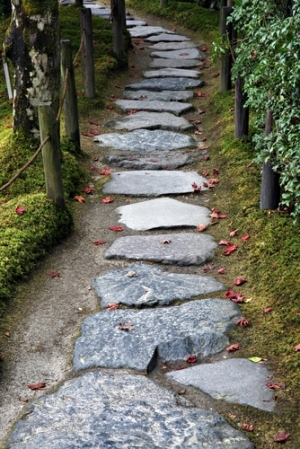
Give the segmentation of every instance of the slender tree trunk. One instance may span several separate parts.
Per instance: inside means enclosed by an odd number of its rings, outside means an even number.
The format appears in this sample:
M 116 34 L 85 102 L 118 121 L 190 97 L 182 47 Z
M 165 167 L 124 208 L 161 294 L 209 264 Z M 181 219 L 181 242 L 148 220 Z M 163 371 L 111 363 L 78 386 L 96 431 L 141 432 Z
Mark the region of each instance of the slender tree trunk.
M 11 59 L 15 74 L 14 97 L 13 107 L 14 111 L 14 121 L 13 125 L 14 131 L 22 131 L 25 135 L 30 136 L 34 133 L 38 134 L 38 117 L 36 107 L 50 105 L 54 108 L 54 113 L 58 110 L 60 78 L 59 26 L 58 0 L 48 0 L 44 2 L 37 0 L 11 0 L 12 8 L 12 21 L 5 40 L 4 49 L 7 56 Z
M 123 65 L 124 59 L 124 49 L 123 32 L 124 24 L 126 24 L 125 9 L 125 0 L 111 0 L 112 23 L 113 33 L 113 50 L 118 60 L 120 65 Z
M 220 63 L 220 91 L 224 92 L 231 89 L 231 76 L 232 58 L 230 49 L 227 54 L 222 56 Z M 230 42 L 231 47 L 232 45 L 232 24 L 227 24 L 227 20 L 232 11 L 232 7 L 221 7 L 220 16 L 220 33 L 223 39 L 228 39 Z
M 237 77 L 235 85 L 235 137 L 240 138 L 248 134 L 249 128 L 249 108 L 245 106 L 246 101 L 247 97 L 243 90 L 243 81 L 241 77 Z

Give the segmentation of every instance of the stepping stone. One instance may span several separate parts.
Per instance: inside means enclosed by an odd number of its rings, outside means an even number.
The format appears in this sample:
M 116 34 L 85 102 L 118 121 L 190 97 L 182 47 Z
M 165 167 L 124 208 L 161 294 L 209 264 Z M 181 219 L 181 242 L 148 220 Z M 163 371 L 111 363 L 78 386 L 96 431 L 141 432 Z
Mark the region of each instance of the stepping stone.
M 182 166 L 196 162 L 202 157 L 203 152 L 194 153 L 177 150 L 179 151 L 159 151 L 149 152 L 145 155 L 141 155 L 134 153 L 124 155 L 122 154 L 116 154 L 108 155 L 106 158 L 110 165 L 127 169 L 146 170 L 156 170 L 175 169 Z
M 202 57 L 200 57 L 200 53 L 198 49 L 194 48 L 195 49 L 170 50 L 172 51 L 157 51 L 150 53 L 151 58 L 152 57 L 158 58 L 177 59 L 198 59 Z
M 102 189 L 103 193 L 108 194 L 118 194 L 140 196 L 155 196 L 171 194 L 181 194 L 192 193 L 195 191 L 191 184 L 194 182 L 201 187 L 203 182 L 207 182 L 207 179 L 201 176 L 196 172 L 167 171 L 161 170 L 159 171 L 140 171 L 118 172 L 111 173 L 109 182 L 105 183 Z M 167 205 L 175 207 L 178 202 L 174 203 L 175 200 L 171 200 L 174 201 Z M 162 202 L 156 202 L 155 204 L 162 204 L 165 213 L 166 210 Z M 203 190 L 208 190 L 208 188 L 203 187 Z M 209 210 L 207 208 L 207 214 L 209 214 Z
M 184 131 L 193 128 L 193 125 L 187 120 L 182 117 L 177 117 L 170 113 L 164 112 L 165 113 L 143 112 L 137 112 L 137 113 L 124 117 L 110 121 L 104 124 L 107 127 L 112 128 L 117 130 L 121 130 L 125 129 L 129 131 L 132 131 L 136 129 L 161 129 L 179 131 Z M 138 103 L 144 103 L 142 101 Z
M 172 101 L 173 102 L 165 101 L 153 100 L 153 101 L 145 99 L 146 100 L 116 100 L 115 104 L 120 107 L 123 111 L 128 112 L 132 110 L 143 110 L 155 112 L 166 112 L 174 114 L 179 115 L 192 109 L 194 105 L 187 103 Z
M 210 235 L 206 235 L 193 233 L 182 233 L 178 234 L 163 234 L 147 236 L 127 236 L 116 239 L 112 245 L 105 251 L 105 259 L 141 260 L 182 266 L 195 265 L 200 265 L 212 260 L 214 251 L 218 245 Z
M 199 48 L 199 47 L 204 44 L 197 44 L 191 41 L 192 40 L 186 40 L 188 41 L 176 42 L 157 42 L 156 44 L 150 45 L 147 47 L 154 50 L 160 50 L 164 51 L 169 50 L 180 50 L 190 48 Z
M 150 62 L 149 67 L 154 68 L 183 68 L 198 67 L 204 65 L 202 64 L 204 63 L 199 60 L 195 59 L 170 59 L 156 58 L 158 59 L 153 59 L 151 63 Z
M 128 205 L 117 208 L 116 212 L 122 215 L 119 221 L 124 224 L 129 228 L 134 230 L 143 231 L 159 228 L 186 227 L 197 227 L 200 223 L 206 225 L 210 224 L 210 219 L 208 216 L 210 212 L 206 207 L 188 204 L 169 198 L 161 198 Z
M 124 304 L 128 306 L 135 306 L 139 307 L 143 305 L 152 306 L 157 304 L 162 305 L 167 305 L 177 300 L 186 300 L 196 296 L 211 293 L 225 289 L 224 285 L 211 277 L 185 274 L 170 273 L 165 271 L 158 267 L 138 263 L 128 267 L 109 271 L 92 280 L 92 285 L 101 301 L 101 307 L 106 308 L 110 303 L 117 304 Z
M 144 448 L 150 449 L 178 447 L 188 449 L 198 448 L 215 449 L 224 447 L 225 440 L 227 448 L 255 449 L 243 433 L 232 428 L 219 414 L 193 407 L 188 401 L 182 399 L 143 376 L 129 374 L 125 372 L 90 372 L 66 382 L 54 393 L 45 396 L 35 401 L 27 407 L 28 411 L 26 418 L 19 421 L 9 439 L 8 447 L 12 449 L 74 449 L 84 448 L 121 449 Z
M 138 130 L 125 134 L 108 133 L 96 136 L 93 141 L 101 143 L 97 144 L 101 147 L 112 147 L 121 150 L 141 151 L 166 150 L 171 150 L 192 147 L 196 147 L 197 143 L 195 139 L 190 136 L 187 136 L 179 133 L 175 133 L 168 131 L 156 130 L 152 131 L 144 129 L 142 130 Z
M 108 368 L 127 368 L 148 372 L 154 369 L 159 356 L 165 362 L 184 361 L 189 354 L 195 354 L 199 359 L 221 352 L 229 343 L 229 338 L 223 334 L 230 330 L 241 314 L 238 306 L 230 301 L 219 299 L 203 299 L 168 308 L 161 308 L 136 310 L 132 309 L 103 311 L 90 316 L 83 321 L 81 332 L 81 336 L 76 340 L 74 354 L 73 364 L 75 371 L 97 367 Z M 128 330 L 120 330 L 119 323 L 130 326 Z
M 271 372 L 264 365 L 254 363 L 246 359 L 240 359 L 237 358 L 220 361 L 212 364 L 202 364 L 181 371 L 171 372 L 166 374 L 177 382 L 198 388 L 208 394 L 215 399 L 222 399 L 228 402 L 251 406 L 263 410 L 271 412 L 275 409 L 274 395 L 271 389 L 266 386 L 266 382 L 270 381 Z
M 164 33 L 154 36 L 148 37 L 144 40 L 151 42 L 168 42 L 166 41 L 175 42 L 190 41 L 190 38 L 188 38 L 185 36 L 173 34 L 167 34 L 166 32 L 162 32 Z
M 147 71 L 143 72 L 143 76 L 146 78 L 168 77 L 181 77 L 194 78 L 198 78 L 199 74 L 199 71 L 193 70 L 187 70 L 175 68 L 164 68 L 166 69 Z
M 130 29 L 129 32 L 133 38 L 145 38 L 152 35 L 157 35 L 161 33 L 173 34 L 175 33 L 170 30 L 168 30 L 159 26 L 137 26 L 137 27 Z
M 137 100 L 146 99 L 150 101 L 158 100 L 159 101 L 180 101 L 187 100 L 194 97 L 193 91 L 163 91 L 159 92 L 142 90 L 134 91 L 125 90 L 123 93 L 124 98 L 128 99 Z M 162 61 L 164 60 L 159 60 Z
M 186 78 L 170 78 L 166 79 L 155 78 L 143 80 L 144 81 L 127 85 L 126 86 L 127 89 L 138 90 L 142 90 L 140 89 L 159 91 L 169 90 L 180 91 L 184 90 L 188 88 L 200 87 L 204 85 L 204 82 L 201 80 L 197 80 Z
M 129 28 L 135 27 L 138 26 L 147 26 L 147 22 L 140 20 L 127 20 L 126 23 L 126 27 Z

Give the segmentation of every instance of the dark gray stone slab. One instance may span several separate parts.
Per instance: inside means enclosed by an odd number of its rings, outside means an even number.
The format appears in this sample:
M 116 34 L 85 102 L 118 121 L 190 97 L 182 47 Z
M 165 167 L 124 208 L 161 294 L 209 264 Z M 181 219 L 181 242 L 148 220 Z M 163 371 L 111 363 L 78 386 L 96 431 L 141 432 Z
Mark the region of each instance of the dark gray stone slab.
M 202 158 L 202 154 L 200 152 L 194 153 L 182 151 L 176 151 L 159 151 L 149 152 L 145 155 L 140 155 L 135 153 L 125 154 L 127 155 L 114 154 L 108 155 L 106 158 L 110 165 L 127 169 L 146 170 L 156 170 L 175 169 L 182 166 L 193 163 Z
M 165 362 L 184 360 L 190 354 L 194 354 L 200 357 L 204 357 L 215 354 L 223 350 L 229 342 L 228 337 L 224 335 L 232 326 L 240 315 L 240 310 L 233 302 L 220 299 L 203 299 L 168 308 L 161 308 L 137 310 L 130 309 L 103 311 L 88 317 L 84 320 L 80 337 L 76 340 L 73 364 L 75 371 L 94 367 L 113 368 L 129 368 L 141 371 L 151 371 L 157 363 L 157 356 L 161 357 Z M 132 324 L 133 328 L 127 331 L 119 328 L 119 323 Z
M 175 77 L 198 78 L 199 74 L 199 71 L 193 70 L 188 70 L 176 68 L 171 68 L 167 67 L 167 68 L 159 70 L 155 70 L 147 71 L 143 72 L 143 76 L 146 78 L 169 77 Z
M 205 207 L 185 203 L 169 198 L 160 198 L 152 200 L 128 205 L 117 208 L 115 211 L 121 215 L 120 222 L 124 224 L 130 229 L 142 231 L 161 228 L 188 227 L 197 227 L 200 223 L 203 224 L 208 225 L 211 221 L 209 217 L 210 210 Z
M 125 134 L 108 133 L 100 135 L 94 138 L 94 142 L 99 142 L 99 147 L 112 147 L 116 149 L 123 150 L 139 151 L 168 150 L 192 147 L 196 147 L 197 143 L 195 139 L 190 136 L 187 136 L 179 133 L 175 133 L 168 131 L 155 130 L 153 131 L 142 129 L 144 130 L 138 130 Z
M 26 418 L 19 421 L 8 442 L 8 448 L 15 449 L 126 449 L 142 448 L 144 449 L 177 448 L 193 449 L 203 447 L 207 449 L 223 449 L 226 440 L 226 447 L 233 449 L 255 449 L 245 435 L 229 426 L 225 419 L 216 413 L 191 407 L 191 404 L 154 383 L 144 376 L 132 375 L 125 372 L 90 372 L 66 382 L 53 394 L 45 396 L 35 401 L 28 407 L 30 411 Z
M 151 53 L 150 56 L 153 57 L 157 58 L 178 59 L 199 59 L 200 57 L 200 53 L 198 49 L 194 48 L 194 49 L 171 50 L 169 51 L 156 51 Z
M 185 131 L 189 129 L 193 128 L 193 126 L 189 121 L 182 117 L 177 117 L 173 114 L 166 112 L 161 113 L 153 112 L 137 112 L 137 113 L 124 117 L 109 121 L 104 126 L 118 130 L 125 130 L 132 131 L 136 129 L 160 129 L 178 131 Z M 139 101 L 139 103 L 143 103 L 143 101 Z M 171 105 L 171 101 L 167 104 Z M 172 102 L 172 104 L 175 103 L 177 104 L 177 102 Z
M 168 373 L 170 377 L 181 384 L 193 386 L 200 389 L 214 398 L 219 400 L 221 399 L 227 402 L 236 403 L 250 406 L 271 412 L 275 409 L 274 395 L 271 389 L 266 386 L 266 382 L 270 381 L 269 377 L 272 373 L 264 365 L 251 362 L 247 359 L 240 359 L 237 358 L 225 360 L 211 364 L 203 364 L 180 371 Z
M 126 89 L 139 90 L 143 89 L 148 90 L 162 91 L 167 90 L 181 91 L 189 88 L 200 87 L 204 85 L 204 82 L 201 80 L 197 80 L 186 78 L 170 78 L 166 79 L 155 78 L 143 80 L 145 81 L 126 85 Z
M 147 24 L 148 23 L 142 20 L 126 20 L 126 27 L 129 28 L 135 27 L 138 26 L 146 26 Z
M 125 111 L 138 110 L 145 110 L 153 112 L 168 112 L 177 115 L 184 113 L 192 109 L 193 105 L 189 103 L 178 102 L 174 101 L 170 102 L 169 101 L 149 100 L 146 99 L 142 100 L 116 100 L 115 104 Z
M 116 239 L 112 245 L 105 251 L 105 258 L 110 259 L 142 260 L 147 261 L 184 266 L 185 265 L 200 265 L 212 260 L 214 249 L 218 246 L 211 236 L 207 235 L 192 233 L 182 233 L 178 234 L 169 234 L 145 236 L 128 236 Z M 170 243 L 166 244 L 161 243 L 170 239 Z
M 153 59 L 149 66 L 152 68 L 165 68 L 163 67 L 183 68 L 198 67 L 204 65 L 202 64 L 204 63 L 199 60 L 195 59 L 171 59 L 155 58 L 157 59 Z
M 163 91 L 159 92 L 153 91 L 141 90 L 135 91 L 125 90 L 123 93 L 124 98 L 128 99 L 137 100 L 142 100 L 146 99 L 150 101 L 158 100 L 159 101 L 180 101 L 187 100 L 193 97 L 194 94 L 193 91 Z
M 207 179 L 201 176 L 196 172 L 167 171 L 161 170 L 159 171 L 132 171 L 116 172 L 112 173 L 108 182 L 104 184 L 102 191 L 106 194 L 120 194 L 140 196 L 156 196 L 170 194 L 176 194 L 193 193 L 194 190 L 191 184 L 194 182 L 198 185 L 202 186 L 202 182 L 207 181 Z M 202 189 L 207 190 L 207 188 Z M 169 205 L 171 208 L 171 203 Z
M 190 39 L 185 36 L 182 35 L 170 34 L 163 32 L 161 34 L 154 36 L 148 37 L 144 40 L 151 42 L 175 42 L 190 41 Z
M 163 51 L 172 50 L 180 50 L 190 48 L 197 48 L 204 44 L 199 43 L 195 43 L 189 40 L 188 41 L 174 42 L 164 42 L 160 41 L 154 44 L 151 45 L 150 44 L 148 48 L 155 50 Z
M 173 34 L 175 33 L 170 30 L 168 30 L 159 26 L 138 26 L 131 29 L 129 29 L 129 32 L 133 38 L 145 38 L 152 35 L 157 35 L 162 33 Z
M 184 274 L 171 273 L 164 271 L 160 268 L 155 266 L 138 263 L 128 267 L 109 271 L 92 280 L 92 285 L 101 301 L 101 307 L 106 308 L 110 303 L 117 304 L 122 304 L 139 307 L 143 305 L 152 306 L 158 304 L 163 305 L 167 305 L 177 300 L 186 300 L 196 296 L 211 293 L 225 289 L 224 285 L 213 278 L 208 276 L 203 276 Z

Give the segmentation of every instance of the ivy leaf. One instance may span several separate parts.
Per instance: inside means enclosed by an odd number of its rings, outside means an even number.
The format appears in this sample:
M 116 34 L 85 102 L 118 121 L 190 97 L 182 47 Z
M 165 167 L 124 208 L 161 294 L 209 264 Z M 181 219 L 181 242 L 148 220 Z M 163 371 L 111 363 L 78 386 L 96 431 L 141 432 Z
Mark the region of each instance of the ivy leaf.
M 262 358 L 257 356 L 252 356 L 254 357 L 249 357 L 248 360 L 254 363 L 258 363 L 262 361 L 263 360 Z

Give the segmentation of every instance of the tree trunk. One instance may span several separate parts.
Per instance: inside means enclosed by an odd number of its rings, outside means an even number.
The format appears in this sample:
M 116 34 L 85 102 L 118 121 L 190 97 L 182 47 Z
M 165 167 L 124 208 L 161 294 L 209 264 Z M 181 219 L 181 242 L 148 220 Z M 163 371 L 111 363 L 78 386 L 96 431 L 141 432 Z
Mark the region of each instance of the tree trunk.
M 244 106 L 247 99 L 246 95 L 243 91 L 243 80 L 239 77 L 237 77 L 235 85 L 235 138 L 240 138 L 248 134 L 249 128 L 249 108 Z
M 231 78 L 232 58 L 230 49 L 227 54 L 222 56 L 220 63 L 220 92 L 224 92 L 231 89 Z M 227 37 L 230 42 L 231 47 L 232 45 L 232 24 L 227 24 L 227 20 L 232 11 L 232 7 L 221 7 L 220 16 L 220 33 L 223 39 L 227 39 Z
M 37 0 L 11 0 L 12 6 L 12 20 L 5 40 L 4 49 L 7 56 L 11 59 L 14 69 L 15 78 L 13 107 L 14 111 L 13 126 L 14 131 L 21 131 L 27 136 L 38 135 L 38 121 L 37 106 L 53 105 L 54 111 L 58 111 L 60 78 L 59 26 L 59 12 L 57 0 L 48 0 L 44 2 Z
M 160 7 L 166 7 L 168 4 L 168 0 L 160 0 Z
M 124 51 L 123 32 L 124 24 L 126 24 L 125 9 L 125 0 L 111 0 L 112 23 L 113 35 L 113 51 L 117 58 L 121 67 L 124 63 Z
M 279 174 L 274 172 L 269 161 L 263 164 L 262 182 L 261 186 L 260 203 L 260 210 L 273 210 L 277 208 L 279 204 L 280 196 Z M 272 130 L 272 123 L 273 119 L 271 110 L 267 112 L 265 131 L 266 136 L 270 134 Z

